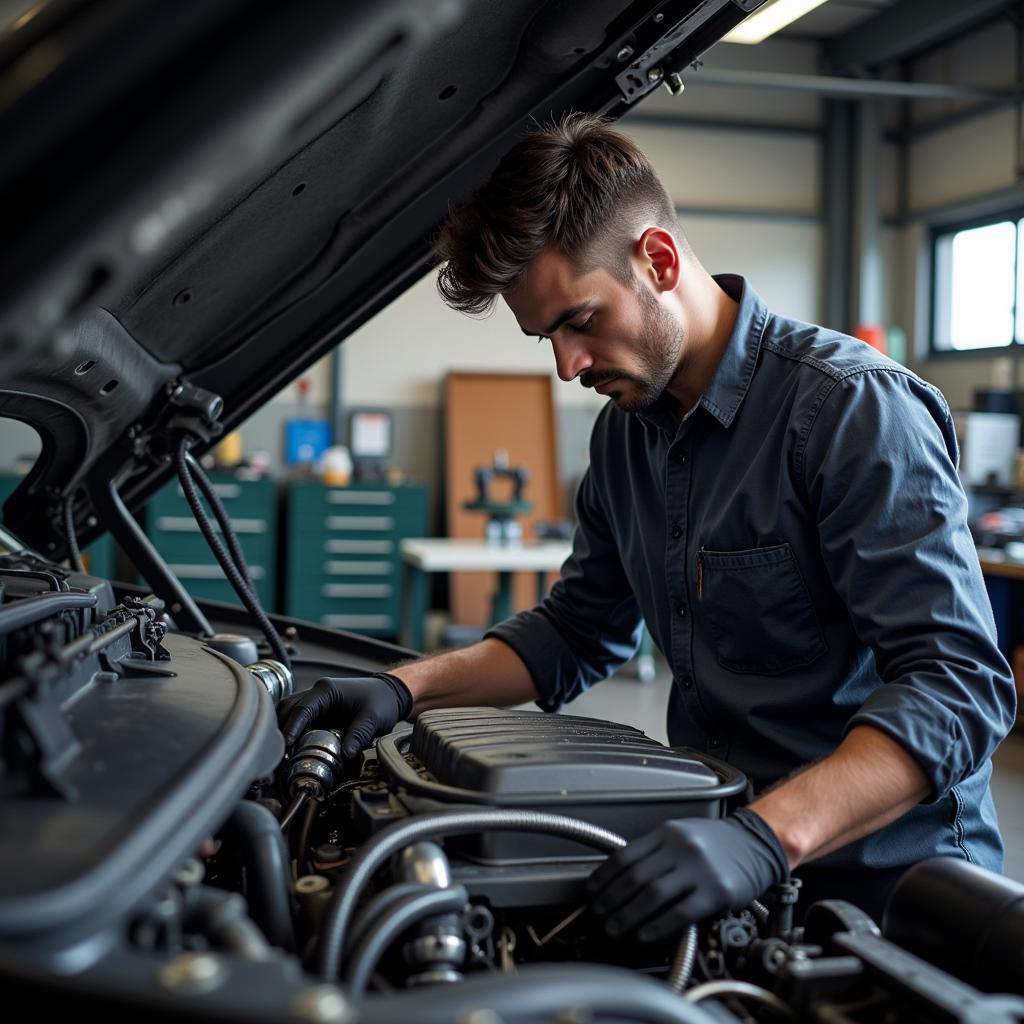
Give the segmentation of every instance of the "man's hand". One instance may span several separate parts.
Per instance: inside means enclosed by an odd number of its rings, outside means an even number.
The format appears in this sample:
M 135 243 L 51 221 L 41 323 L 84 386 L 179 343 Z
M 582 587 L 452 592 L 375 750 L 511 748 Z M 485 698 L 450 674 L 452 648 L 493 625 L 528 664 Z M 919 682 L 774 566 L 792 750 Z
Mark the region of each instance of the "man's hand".
M 686 818 L 668 821 L 614 854 L 592 874 L 587 883 L 595 913 L 606 919 L 606 930 L 614 936 L 639 928 L 638 937 L 643 942 L 656 941 L 721 911 L 743 908 L 762 895 L 771 885 L 787 879 L 790 865 L 776 835 L 760 816 L 746 807 L 723 819 Z
M 408 717 L 413 707 L 413 698 L 405 684 L 396 676 L 381 672 L 368 677 L 352 678 L 321 678 L 308 690 L 289 699 L 279 709 L 278 718 L 288 749 L 311 727 L 343 729 L 342 752 L 346 758 L 354 758 L 372 743 L 373 739 L 389 732 L 399 720 Z

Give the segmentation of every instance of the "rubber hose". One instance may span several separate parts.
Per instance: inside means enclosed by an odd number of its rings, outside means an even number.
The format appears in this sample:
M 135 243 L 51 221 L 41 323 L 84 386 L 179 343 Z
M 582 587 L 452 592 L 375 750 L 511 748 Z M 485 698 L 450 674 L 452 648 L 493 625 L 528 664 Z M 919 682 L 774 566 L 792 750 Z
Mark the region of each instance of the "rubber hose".
M 248 800 L 238 803 L 225 825 L 224 832 L 229 836 L 233 835 L 239 840 L 247 871 L 249 891 L 247 895 L 252 915 L 272 944 L 288 952 L 295 952 L 296 946 L 291 901 L 291 875 L 290 860 L 285 840 L 277 820 L 269 810 L 260 804 Z
M 191 472 L 193 481 L 197 483 L 221 528 L 222 535 L 235 564 L 250 590 L 255 593 L 255 587 L 245 558 L 225 507 L 201 465 L 190 452 L 185 455 L 185 460 Z
M 405 931 L 427 918 L 461 911 L 469 899 L 465 888 L 460 885 L 443 889 L 428 887 L 427 891 L 406 895 L 385 915 L 371 923 L 363 939 L 347 963 L 344 985 L 347 997 L 357 1000 L 363 996 L 373 970 L 390 945 Z
M 176 451 L 176 466 L 183 492 L 203 535 L 231 585 L 246 608 L 257 622 L 277 659 L 290 669 L 290 657 L 275 627 L 264 611 L 254 590 L 249 587 L 214 530 L 202 505 L 187 462 L 189 443 L 185 438 Z
M 184 925 L 187 931 L 196 931 L 208 938 L 214 946 L 227 949 L 248 960 L 270 960 L 273 956 L 271 948 L 264 935 L 248 915 L 246 902 L 240 895 L 204 886 L 188 890 Z
M 574 840 L 607 853 L 611 853 L 625 846 L 626 842 L 621 836 L 586 822 L 556 814 L 510 809 L 475 809 L 442 812 L 420 816 L 410 821 L 401 821 L 386 827 L 363 846 L 351 859 L 333 894 L 322 928 L 317 960 L 320 973 L 331 982 L 337 979 L 339 963 L 352 915 L 363 890 L 375 873 L 392 855 L 408 845 L 421 839 L 472 833 L 482 830 L 536 832 L 551 834 Z
M 366 904 L 354 922 L 349 934 L 345 949 L 346 957 L 351 950 L 359 946 L 368 929 L 394 906 L 410 895 L 437 890 L 436 886 L 415 882 L 403 882 L 392 885 L 373 896 Z
M 663 983 L 620 968 L 603 965 L 521 965 L 515 975 L 475 975 L 456 985 L 426 987 L 404 995 L 370 995 L 359 1004 L 359 1024 L 448 1024 L 484 1007 L 506 1022 L 547 1020 L 574 1008 L 586 1009 L 595 1018 L 609 1018 L 641 1024 L 720 1024 L 720 1017 L 670 991 Z
M 691 977 L 698 946 L 698 935 L 696 926 L 691 925 L 680 939 L 669 974 L 667 982 L 671 990 L 677 993 L 682 992 Z
M 74 524 L 73 503 L 74 493 L 68 495 L 64 505 L 64 529 L 69 565 L 77 574 L 85 572 Z
M 42 594 L 20 599 L 0 608 L 0 632 L 5 634 L 33 624 L 63 611 L 95 607 L 98 601 L 97 596 L 91 593 L 72 593 L 61 592 Z

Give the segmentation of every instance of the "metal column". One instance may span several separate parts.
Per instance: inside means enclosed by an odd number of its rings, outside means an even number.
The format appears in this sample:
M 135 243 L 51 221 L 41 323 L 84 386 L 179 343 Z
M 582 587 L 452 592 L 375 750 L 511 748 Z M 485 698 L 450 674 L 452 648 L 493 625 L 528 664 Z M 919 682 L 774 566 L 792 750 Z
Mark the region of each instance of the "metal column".
M 851 278 L 853 244 L 854 158 L 854 135 L 856 102 L 830 99 L 824 103 L 825 134 L 823 168 L 824 175 L 825 267 L 824 326 L 846 332 L 852 328 Z

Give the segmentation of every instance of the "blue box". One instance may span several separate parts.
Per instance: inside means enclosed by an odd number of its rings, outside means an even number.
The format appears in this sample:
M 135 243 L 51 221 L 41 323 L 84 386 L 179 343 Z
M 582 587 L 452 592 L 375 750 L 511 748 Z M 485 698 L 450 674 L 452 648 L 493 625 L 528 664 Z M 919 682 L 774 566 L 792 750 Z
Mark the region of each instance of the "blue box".
M 317 420 L 291 420 L 285 422 L 285 460 L 290 465 L 308 464 L 316 461 L 331 443 L 331 431 L 329 422 Z

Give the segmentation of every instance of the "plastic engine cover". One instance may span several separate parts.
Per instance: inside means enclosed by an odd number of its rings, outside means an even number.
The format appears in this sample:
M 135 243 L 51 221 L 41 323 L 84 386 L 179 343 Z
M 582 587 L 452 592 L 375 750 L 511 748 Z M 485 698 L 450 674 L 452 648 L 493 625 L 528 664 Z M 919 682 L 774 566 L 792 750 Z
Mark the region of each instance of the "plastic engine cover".
M 429 710 L 418 717 L 412 732 L 384 738 L 378 745 L 379 760 L 401 790 L 444 802 L 530 808 L 569 815 L 610 829 L 632 840 L 668 818 L 688 816 L 718 817 L 726 812 L 726 801 L 745 792 L 746 778 L 732 767 L 686 748 L 669 748 L 633 727 L 568 715 L 487 708 Z M 581 846 L 543 836 L 509 833 L 495 833 L 474 838 L 464 851 L 479 861 L 508 863 L 553 858 L 588 858 L 595 855 Z

